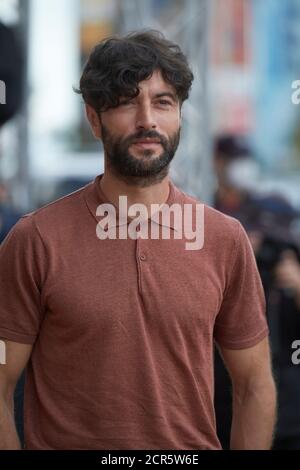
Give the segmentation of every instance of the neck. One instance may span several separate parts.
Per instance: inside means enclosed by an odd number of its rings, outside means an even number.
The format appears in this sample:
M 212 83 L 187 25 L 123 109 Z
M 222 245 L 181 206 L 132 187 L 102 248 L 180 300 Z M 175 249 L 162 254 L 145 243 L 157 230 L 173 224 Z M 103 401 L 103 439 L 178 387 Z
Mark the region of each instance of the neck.
M 122 180 L 112 173 L 106 168 L 100 183 L 101 189 L 109 201 L 117 207 L 119 206 L 119 196 L 127 196 L 127 201 L 128 207 L 136 203 L 143 204 L 147 208 L 149 215 L 151 212 L 151 204 L 162 204 L 167 201 L 169 194 L 169 177 L 168 175 L 158 182 L 148 186 L 139 186 L 131 185 L 125 181 Z

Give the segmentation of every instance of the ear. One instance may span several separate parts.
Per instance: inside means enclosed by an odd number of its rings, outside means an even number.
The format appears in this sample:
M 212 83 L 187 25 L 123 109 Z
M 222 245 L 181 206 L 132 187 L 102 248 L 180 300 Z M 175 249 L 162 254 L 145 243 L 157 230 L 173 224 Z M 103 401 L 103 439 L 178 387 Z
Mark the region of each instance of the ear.
M 101 124 L 100 119 L 96 111 L 88 104 L 86 104 L 85 107 L 86 111 L 86 115 L 91 127 L 93 133 L 96 139 L 101 139 L 102 133 Z

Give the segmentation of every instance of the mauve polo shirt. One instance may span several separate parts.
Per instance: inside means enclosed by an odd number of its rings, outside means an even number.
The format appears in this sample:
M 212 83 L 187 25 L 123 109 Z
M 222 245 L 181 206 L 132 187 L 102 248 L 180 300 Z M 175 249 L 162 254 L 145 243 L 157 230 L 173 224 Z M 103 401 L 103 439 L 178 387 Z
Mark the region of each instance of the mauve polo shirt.
M 255 345 L 268 334 L 263 292 L 252 249 L 245 233 L 239 222 L 207 206 L 204 210 L 204 244 L 201 250 L 185 250 L 186 239 L 99 239 L 95 233 L 99 219 L 96 215 L 97 207 L 107 201 L 100 188 L 101 174 L 89 185 L 22 218 L 8 235 L 0 248 L 0 338 L 34 345 L 26 374 L 25 399 L 25 442 L 28 449 L 220 449 L 216 431 L 213 397 L 213 341 L 226 348 L 241 349 Z M 167 204 L 192 204 L 194 209 L 199 202 L 182 192 L 171 181 Z

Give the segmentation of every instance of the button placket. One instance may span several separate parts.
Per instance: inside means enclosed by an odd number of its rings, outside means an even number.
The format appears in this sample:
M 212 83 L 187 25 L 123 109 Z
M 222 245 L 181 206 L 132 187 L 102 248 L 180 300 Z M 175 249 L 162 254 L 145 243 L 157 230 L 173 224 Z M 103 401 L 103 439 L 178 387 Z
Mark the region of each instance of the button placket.
M 142 294 L 142 285 L 143 267 L 143 263 L 145 263 L 146 262 L 148 258 L 146 252 L 144 248 L 146 248 L 146 241 L 142 239 L 138 238 L 136 241 L 136 256 L 138 275 L 138 282 L 140 294 Z

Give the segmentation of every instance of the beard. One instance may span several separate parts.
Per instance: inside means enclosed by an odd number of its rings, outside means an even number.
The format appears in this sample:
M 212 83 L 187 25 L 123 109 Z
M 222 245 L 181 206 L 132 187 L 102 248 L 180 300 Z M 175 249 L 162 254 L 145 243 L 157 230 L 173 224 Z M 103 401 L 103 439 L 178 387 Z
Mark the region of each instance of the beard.
M 102 140 L 106 158 L 106 162 L 113 174 L 124 181 L 128 184 L 143 187 L 149 186 L 160 182 L 168 175 L 169 167 L 178 147 L 180 139 L 180 128 L 171 136 L 167 139 L 155 131 L 148 131 L 142 130 L 125 138 L 119 137 L 114 137 L 102 123 Z M 130 147 L 135 141 L 144 138 L 153 138 L 158 139 L 162 149 L 161 154 L 155 155 L 156 151 L 152 149 L 144 149 L 138 151 L 138 156 L 134 156 L 130 151 Z

